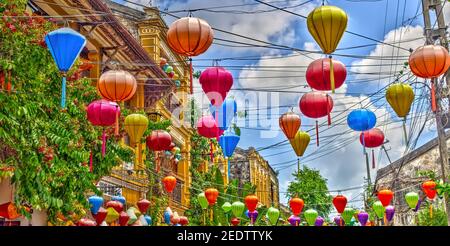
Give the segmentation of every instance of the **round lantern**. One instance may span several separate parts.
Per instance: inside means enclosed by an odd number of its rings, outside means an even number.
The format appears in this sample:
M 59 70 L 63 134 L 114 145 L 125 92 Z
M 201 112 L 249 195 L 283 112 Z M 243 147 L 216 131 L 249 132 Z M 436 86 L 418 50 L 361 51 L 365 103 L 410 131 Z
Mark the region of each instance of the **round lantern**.
M 376 124 L 376 118 L 375 114 L 371 111 L 367 109 L 358 109 L 354 110 L 349 114 L 347 118 L 347 122 L 350 128 L 356 131 L 366 131 L 372 129 Z
M 388 206 L 390 203 L 394 195 L 394 194 L 391 190 L 387 189 L 379 190 L 377 195 L 380 201 L 384 207 Z
M 448 52 L 444 47 L 437 45 L 427 45 L 418 48 L 410 55 L 409 60 L 409 65 L 412 72 L 418 77 L 427 79 L 431 79 L 431 99 L 432 111 L 435 112 L 436 110 L 435 81 L 436 78 L 442 75 L 449 69 L 450 65 L 450 56 Z
M 154 151 L 162 151 L 171 149 L 172 139 L 171 135 L 167 132 L 163 130 L 155 130 L 153 131 L 152 131 L 151 135 L 146 138 L 146 143 L 148 148 Z
M 331 118 L 330 114 L 333 108 L 333 102 L 332 98 L 328 95 L 324 93 L 320 92 L 309 92 L 304 94 L 300 100 L 299 105 L 301 111 L 304 115 L 308 117 L 317 119 L 326 116 L 328 117 L 328 125 L 332 124 L 331 123 Z M 316 119 L 316 141 L 318 147 L 319 145 L 319 129 L 318 122 Z
M 282 115 L 279 119 L 279 125 L 283 132 L 286 136 L 289 139 L 293 139 L 296 135 L 301 124 L 301 117 L 293 112 L 287 112 Z
M 204 92 L 210 101 L 212 105 L 217 107 L 221 105 L 224 101 L 227 95 L 233 84 L 233 79 L 232 75 L 229 71 L 222 67 L 211 67 L 204 70 L 201 74 L 199 80 L 200 83 Z
M 290 207 L 292 212 L 294 216 L 298 216 L 301 212 L 303 208 L 304 204 L 304 201 L 302 199 L 298 198 L 292 198 L 289 202 Z
M 368 148 L 372 148 L 372 168 L 375 168 L 375 159 L 373 147 L 374 148 L 378 147 L 384 144 L 384 136 L 383 132 L 379 129 L 378 128 L 374 128 L 369 130 L 365 131 L 360 134 L 360 142 L 363 146 Z
M 219 137 L 220 129 L 219 129 L 215 120 L 213 116 L 207 115 L 209 116 L 204 116 L 199 119 L 197 123 L 197 130 L 200 135 L 207 138 L 214 138 Z
M 335 60 L 326 58 L 322 58 L 314 61 L 308 66 L 306 73 L 306 80 L 309 86 L 314 89 L 322 91 L 327 91 L 331 90 L 336 89 L 342 86 L 347 76 L 347 72 L 345 66 L 342 62 Z M 333 73 L 330 71 L 333 67 Z
M 244 200 L 247 208 L 248 208 L 249 212 L 251 212 L 255 211 L 258 204 L 258 197 L 255 195 L 247 195 Z
M 207 199 L 210 206 L 212 206 L 216 203 L 219 193 L 217 189 L 213 188 L 210 188 L 205 191 L 206 200 Z
M 341 195 L 338 195 L 334 197 L 332 202 L 338 212 L 338 213 L 342 214 L 343 213 L 347 203 L 347 198 L 345 196 Z
M 199 55 L 205 52 L 209 48 L 213 41 L 214 34 L 212 29 L 207 22 L 201 19 L 192 17 L 184 17 L 172 23 L 167 32 L 167 38 L 169 46 L 173 50 L 177 53 L 181 55 L 190 57 Z M 193 88 L 192 84 L 193 80 L 192 75 L 192 61 L 190 58 L 190 67 L 191 95 L 193 92 Z

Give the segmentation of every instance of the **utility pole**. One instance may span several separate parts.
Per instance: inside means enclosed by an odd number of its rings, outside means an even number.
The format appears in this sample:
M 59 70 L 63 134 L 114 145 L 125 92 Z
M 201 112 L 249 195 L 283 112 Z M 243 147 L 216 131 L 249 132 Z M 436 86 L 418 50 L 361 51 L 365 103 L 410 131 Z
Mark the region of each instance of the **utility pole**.
M 439 38 L 440 44 L 448 50 L 448 43 L 446 35 L 446 29 L 442 4 L 440 0 L 422 0 L 423 9 L 424 25 L 425 25 L 424 32 L 427 44 L 434 44 Z M 442 103 L 442 96 L 438 96 L 444 91 L 437 78 L 435 82 L 436 88 L 436 102 L 437 108 L 435 115 L 438 138 L 438 142 L 440 155 L 441 173 L 441 177 L 444 182 L 448 182 L 447 175 L 447 171 L 449 167 L 448 152 L 445 129 L 442 121 L 442 117 L 447 115 L 441 107 Z M 450 204 L 447 197 L 444 198 L 445 207 L 447 215 L 447 219 L 450 226 Z M 431 23 L 430 12 L 434 11 L 436 17 L 436 21 L 438 25 L 436 30 Z M 448 70 L 445 75 L 447 86 L 447 88 L 450 88 L 450 73 Z

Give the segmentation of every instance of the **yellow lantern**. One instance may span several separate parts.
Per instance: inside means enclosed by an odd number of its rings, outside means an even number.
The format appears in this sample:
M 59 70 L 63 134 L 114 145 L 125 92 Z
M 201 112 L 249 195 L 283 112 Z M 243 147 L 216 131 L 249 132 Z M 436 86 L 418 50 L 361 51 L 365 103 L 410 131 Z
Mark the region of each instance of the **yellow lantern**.
M 409 84 L 403 83 L 395 83 L 389 87 L 386 91 L 386 98 L 388 102 L 393 109 L 399 117 L 404 117 L 403 126 L 404 136 L 405 140 L 405 144 L 407 143 L 406 122 L 406 117 L 409 112 L 415 96 L 414 92 L 412 88 Z
M 298 158 L 298 172 L 300 169 L 300 164 L 299 157 L 303 156 L 304 153 L 308 146 L 310 141 L 310 137 L 308 133 L 303 131 L 301 131 L 299 130 L 296 134 L 294 138 L 289 140 L 291 145 L 295 152 Z
M 348 18 L 347 14 L 341 9 L 335 6 L 320 6 L 315 9 L 308 15 L 307 20 L 307 26 L 310 33 L 313 37 L 324 53 L 329 55 L 335 51 L 342 36 L 345 31 L 347 26 Z M 332 92 L 334 93 L 335 87 L 334 74 L 334 70 L 332 60 L 330 55 L 330 80 Z
M 147 128 L 149 122 L 147 117 L 141 114 L 129 114 L 125 119 L 124 127 L 129 137 L 130 143 L 131 146 L 136 147 L 137 144 L 138 160 L 140 164 L 142 161 L 141 145 L 140 140 L 143 136 L 143 135 Z

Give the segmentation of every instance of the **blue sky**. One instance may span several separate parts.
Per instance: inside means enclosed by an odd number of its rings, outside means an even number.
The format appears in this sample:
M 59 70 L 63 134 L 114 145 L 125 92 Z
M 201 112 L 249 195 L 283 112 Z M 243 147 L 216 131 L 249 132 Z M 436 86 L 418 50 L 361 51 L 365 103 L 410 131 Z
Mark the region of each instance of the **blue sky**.
M 424 40 L 416 38 L 423 36 L 422 15 L 415 16 L 423 11 L 419 0 L 391 0 L 369 1 L 329 0 L 326 4 L 338 6 L 347 12 L 349 19 L 347 30 L 386 42 L 401 41 L 416 39 L 412 41 L 401 43 L 402 47 L 409 49 L 423 44 Z M 254 66 L 276 66 L 283 70 L 283 66 L 295 65 L 306 66 L 312 61 L 303 56 L 274 59 L 258 59 L 269 56 L 291 56 L 296 54 L 291 51 L 283 51 L 271 49 L 235 48 L 212 45 L 209 50 L 196 59 L 214 59 L 228 57 L 241 57 L 256 56 L 254 60 L 236 60 L 220 61 L 221 66 L 248 66 L 244 69 L 231 70 L 235 79 L 233 89 L 267 87 L 279 88 L 306 84 L 305 79 L 299 76 L 304 75 L 305 68 L 300 68 L 296 71 L 284 72 L 266 72 L 250 68 Z M 318 48 L 307 30 L 305 19 L 279 11 L 258 14 L 214 13 L 206 11 L 195 11 L 192 15 L 205 19 L 214 27 L 266 41 L 309 50 Z M 328 179 L 329 189 L 334 190 L 362 185 L 366 175 L 365 164 L 360 144 L 355 133 L 347 133 L 324 148 L 335 148 L 345 137 L 354 136 L 355 140 L 342 147 L 335 152 L 305 163 L 309 166 L 318 169 Z M 292 105 L 298 113 L 298 101 L 303 93 L 280 93 L 277 102 L 271 102 L 270 106 L 280 110 L 273 113 L 271 118 L 272 128 L 276 134 L 271 138 L 261 138 L 260 126 L 243 127 L 239 147 L 246 148 L 252 146 L 256 148 L 264 147 L 286 139 L 278 127 L 278 116 L 289 109 L 278 105 Z M 375 45 L 363 48 L 340 51 L 339 53 L 361 56 L 361 58 L 334 57 L 347 65 L 360 65 L 360 67 L 346 68 L 350 71 L 362 73 L 380 73 L 379 66 L 371 67 L 365 65 L 378 65 L 380 60 L 364 59 L 364 56 L 389 56 L 394 55 L 407 56 L 408 52 L 384 45 Z M 384 91 L 371 99 L 366 99 L 366 94 L 374 92 L 393 81 L 385 79 L 361 83 L 349 83 L 332 95 L 336 105 L 334 110 L 339 111 L 347 110 L 348 105 L 364 100 L 367 102 L 384 96 Z M 386 147 L 392 149 L 389 153 L 394 160 L 400 157 L 404 149 L 403 137 L 400 123 L 383 98 L 369 108 L 376 111 L 379 122 L 396 121 L 386 126 L 381 126 L 390 142 Z M 292 178 L 291 174 L 296 168 L 295 162 L 296 157 L 289 144 L 281 147 L 265 150 L 260 153 L 277 169 L 278 164 L 292 160 L 293 165 L 280 171 L 280 191 L 284 192 Z M 170 11 L 247 3 L 256 3 L 251 0 L 232 0 L 228 1 L 210 0 L 201 0 L 165 1 L 154 1 L 162 9 Z M 339 48 L 376 43 L 346 33 L 339 44 Z M 288 9 L 294 12 L 306 15 L 315 7 L 320 5 L 322 1 L 312 1 L 300 7 Z M 430 121 L 429 126 L 419 140 L 417 147 L 429 140 L 435 135 L 434 121 Z M 270 7 L 259 4 L 223 9 L 247 11 L 270 10 Z M 361 190 L 356 189 L 343 194 L 357 202 L 351 204 L 357 207 L 361 205 L 358 197 Z M 323 135 L 339 134 L 347 131 L 348 127 L 343 125 L 327 130 Z M 306 1 L 291 0 L 272 3 L 280 7 L 293 6 Z M 247 40 L 226 34 L 216 32 L 215 37 L 243 42 Z M 247 79 L 249 77 L 295 75 L 299 78 Z M 346 80 L 374 79 L 374 76 L 349 74 Z M 388 162 L 385 155 L 376 150 L 379 167 L 385 166 Z M 313 121 L 302 116 L 302 130 L 310 129 Z M 232 91 L 229 95 L 234 95 L 238 102 L 239 112 L 243 110 L 244 105 L 240 100 L 238 91 Z M 383 73 L 399 71 L 400 66 L 383 66 Z M 318 151 L 323 152 L 327 149 L 319 149 L 314 145 L 310 145 L 305 155 Z M 210 66 L 212 61 L 195 61 L 195 66 Z M 444 11 L 447 24 L 450 19 L 449 6 L 445 6 Z M 306 92 L 310 89 L 298 87 L 292 90 Z M 167 24 L 174 22 L 174 18 L 166 16 Z M 203 95 L 198 87 L 195 92 L 197 97 Z M 181 12 L 177 16 L 187 16 L 187 12 Z M 255 115 L 250 117 L 268 118 L 267 116 Z M 142 0 L 140 4 L 149 4 L 148 0 Z M 374 179 L 376 170 L 372 170 L 372 179 Z M 383 61 L 383 64 L 390 64 L 390 61 Z M 316 59 L 324 56 L 314 55 Z M 261 106 L 253 104 L 250 108 Z M 359 97 L 354 93 L 363 93 Z M 311 143 L 316 140 L 312 136 Z M 326 121 L 322 118 L 320 124 Z M 404 63 L 405 59 L 398 62 Z M 258 100 L 264 95 L 259 95 Z

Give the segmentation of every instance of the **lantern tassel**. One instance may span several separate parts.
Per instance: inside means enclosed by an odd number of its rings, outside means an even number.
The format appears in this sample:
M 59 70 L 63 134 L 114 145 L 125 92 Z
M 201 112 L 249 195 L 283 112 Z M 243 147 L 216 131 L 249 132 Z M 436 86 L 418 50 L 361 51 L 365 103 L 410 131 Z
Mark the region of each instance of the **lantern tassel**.
M 435 80 L 433 79 L 431 79 L 431 101 L 432 111 L 435 112 L 436 112 L 437 108 L 436 103 L 435 86 Z
M 407 137 L 406 124 L 406 116 L 403 121 L 403 122 L 402 126 L 404 135 L 405 145 L 407 145 L 408 141 Z
M 430 217 L 432 220 L 433 216 L 433 210 L 431 202 L 429 208 Z
M 141 166 L 142 162 L 142 144 L 140 143 L 137 144 L 138 150 L 138 158 L 139 166 Z
M 333 57 L 329 56 L 330 68 L 330 80 L 332 93 L 335 93 L 335 81 L 334 72 L 334 68 L 332 60 L 332 58 Z
M 375 160 L 374 151 L 372 148 L 372 169 L 375 169 Z
M 318 122 L 316 119 L 316 143 L 318 147 L 319 145 L 319 129 Z
M 213 223 L 213 207 L 211 207 L 210 214 L 210 220 L 212 226 Z
M 228 178 L 228 184 L 230 181 L 230 161 L 228 157 L 227 158 L 227 164 Z
M 300 173 L 300 162 L 299 158 L 297 158 L 298 170 L 297 176 L 298 175 L 299 177 Z
M 383 218 L 384 224 L 386 227 L 387 225 L 387 220 L 386 213 Z
M 330 102 L 328 97 L 329 97 L 327 93 L 327 114 L 328 126 L 332 125 L 331 124 L 331 113 L 330 106 L 329 102 Z
M 91 149 L 89 159 L 89 169 L 91 173 L 93 170 L 93 154 Z
M 104 157 L 106 153 L 106 134 L 104 129 L 103 128 L 102 137 L 102 148 L 101 153 L 102 151 L 102 157 Z
M 210 157 L 212 163 L 213 161 L 213 144 L 211 138 L 210 140 Z
M 66 104 L 66 74 L 64 74 L 62 79 L 62 83 L 61 100 L 61 108 L 65 108 Z
M 190 64 L 189 62 L 190 72 L 190 94 L 193 94 L 193 69 L 192 58 L 189 58 Z
M 116 109 L 116 113 L 115 128 L 115 135 L 118 136 L 119 134 L 119 111 L 120 110 Z

